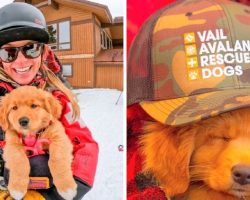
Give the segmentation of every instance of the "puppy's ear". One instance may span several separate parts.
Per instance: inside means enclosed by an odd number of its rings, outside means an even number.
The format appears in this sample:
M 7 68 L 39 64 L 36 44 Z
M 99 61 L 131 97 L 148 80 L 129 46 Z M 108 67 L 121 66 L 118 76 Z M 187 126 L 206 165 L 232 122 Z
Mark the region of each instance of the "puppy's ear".
M 9 128 L 8 113 L 8 107 L 7 105 L 2 103 L 2 97 L 0 100 L 1 104 L 0 102 L 0 114 L 1 112 L 0 117 L 0 126 L 4 131 L 8 129 Z
M 146 172 L 151 172 L 155 177 L 166 194 L 166 196 L 171 197 L 185 192 L 189 185 L 189 165 L 190 159 L 194 146 L 194 140 L 195 132 L 191 130 L 186 131 L 168 126 L 163 125 L 159 123 L 153 123 L 145 127 L 145 133 L 140 139 L 141 151 L 145 162 L 143 164 L 143 170 Z
M 59 119 L 61 116 L 62 110 L 62 106 L 59 101 L 60 100 L 57 100 L 54 96 L 50 95 L 48 95 L 48 96 L 45 100 L 45 105 L 46 109 L 54 118 Z

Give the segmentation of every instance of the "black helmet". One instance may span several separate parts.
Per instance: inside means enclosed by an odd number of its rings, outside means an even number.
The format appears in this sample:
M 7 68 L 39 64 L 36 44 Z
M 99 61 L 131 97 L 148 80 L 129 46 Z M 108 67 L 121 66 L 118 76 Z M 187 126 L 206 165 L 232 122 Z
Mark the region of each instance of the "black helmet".
M 46 22 L 44 17 L 41 11 L 35 7 L 26 3 L 16 2 L 7 5 L 1 8 L 0 9 L 0 47 L 5 44 L 10 42 L 24 40 L 32 40 L 45 43 L 48 43 L 49 37 L 46 26 Z

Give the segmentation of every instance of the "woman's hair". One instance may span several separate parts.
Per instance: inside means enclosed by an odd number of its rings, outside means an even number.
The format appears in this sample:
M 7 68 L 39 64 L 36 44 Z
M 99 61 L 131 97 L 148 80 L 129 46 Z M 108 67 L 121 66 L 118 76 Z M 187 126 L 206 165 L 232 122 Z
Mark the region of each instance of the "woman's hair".
M 72 105 L 73 112 L 72 116 L 74 120 L 80 117 L 80 112 L 76 97 L 76 95 L 72 93 L 72 91 L 65 86 L 62 82 L 55 74 L 50 68 L 48 65 L 50 64 L 50 60 L 46 59 L 50 56 L 48 56 L 51 52 L 51 51 L 50 47 L 46 44 L 44 46 L 42 57 L 42 61 L 40 69 L 47 79 L 47 86 L 50 87 L 57 89 L 63 92 L 68 98 Z M 53 58 L 54 61 L 55 59 L 54 54 L 52 54 Z
M 41 56 L 42 61 L 41 62 L 40 71 L 46 80 L 46 84 L 39 86 L 43 89 L 50 89 L 55 90 L 53 89 L 59 90 L 65 94 L 71 103 L 72 105 L 72 116 L 74 120 L 80 117 L 80 112 L 76 97 L 76 95 L 72 93 L 70 89 L 68 89 L 56 75 L 53 71 L 53 63 L 55 63 L 55 59 L 54 55 L 51 51 L 51 50 L 47 44 L 44 44 L 44 47 L 43 52 Z M 19 85 L 9 77 L 5 72 L 2 66 L 0 66 L 0 80 L 10 83 L 15 86 Z

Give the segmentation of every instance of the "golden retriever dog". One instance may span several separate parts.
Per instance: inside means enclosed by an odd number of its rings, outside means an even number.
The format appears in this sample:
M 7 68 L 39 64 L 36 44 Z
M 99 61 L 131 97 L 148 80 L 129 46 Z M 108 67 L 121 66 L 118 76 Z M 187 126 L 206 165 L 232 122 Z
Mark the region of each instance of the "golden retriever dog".
M 18 200 L 23 198 L 27 191 L 29 181 L 30 167 L 29 162 L 23 142 L 23 138 L 36 135 L 34 136 L 38 139 L 48 139 L 50 142 L 48 149 L 50 157 L 48 163 L 53 179 L 53 181 L 60 195 L 65 199 L 72 200 L 76 193 L 76 188 L 77 186 L 73 178 L 71 167 L 73 146 L 65 132 L 64 128 L 59 119 L 61 115 L 62 107 L 58 100 L 50 93 L 32 86 L 22 86 L 5 95 L 1 100 L 0 115 L 0 124 L 5 133 L 6 144 L 5 144 L 3 157 L 5 161 L 7 170 L 9 168 L 9 178 L 8 189 L 12 197 Z
M 222 114 L 218 116 L 188 125 L 177 127 L 167 126 L 154 122 L 145 126 L 145 132 L 140 139 L 141 151 L 144 158 L 144 162 L 143 169 L 145 173 L 153 173 L 159 185 L 164 191 L 168 199 L 181 200 L 250 200 L 250 108 L 246 108 Z

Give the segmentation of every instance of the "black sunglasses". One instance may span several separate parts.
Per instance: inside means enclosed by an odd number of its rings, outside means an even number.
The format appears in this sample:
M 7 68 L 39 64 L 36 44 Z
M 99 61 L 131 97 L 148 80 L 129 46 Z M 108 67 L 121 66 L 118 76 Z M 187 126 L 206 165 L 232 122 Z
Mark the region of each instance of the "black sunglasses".
M 36 58 L 40 56 L 43 49 L 44 44 L 42 43 L 31 43 L 33 44 L 28 44 L 24 46 L 18 47 L 8 47 L 0 48 L 0 59 L 4 62 L 8 63 L 13 62 L 17 57 L 20 50 L 24 56 L 29 59 L 31 59 Z

